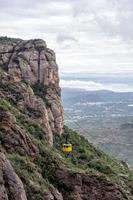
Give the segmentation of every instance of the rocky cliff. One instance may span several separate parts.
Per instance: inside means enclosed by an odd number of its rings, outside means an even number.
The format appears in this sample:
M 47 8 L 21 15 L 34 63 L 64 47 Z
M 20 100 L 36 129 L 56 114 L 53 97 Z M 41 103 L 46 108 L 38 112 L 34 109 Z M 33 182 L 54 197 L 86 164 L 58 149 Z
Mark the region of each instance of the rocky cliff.
M 43 127 L 48 143 L 53 144 L 53 134 L 62 134 L 63 132 L 64 121 L 63 118 L 63 112 L 61 104 L 59 82 L 58 71 L 58 67 L 56 63 L 55 53 L 51 49 L 47 48 L 46 44 L 43 40 L 39 39 L 25 41 L 20 39 L 0 38 L 0 64 L 7 72 L 9 76 L 4 76 L 0 78 L 0 84 L 6 84 L 9 91 L 5 94 L 0 95 L 7 95 L 10 100 L 14 101 L 22 112 L 30 115 L 32 112 L 33 118 L 40 118 L 39 122 Z M 25 85 L 19 84 L 23 82 L 27 83 Z M 37 97 L 34 97 L 36 93 Z M 10 92 L 10 97 L 8 96 Z M 41 97 L 42 99 L 37 98 Z
M 26 196 L 22 182 L 18 176 L 16 174 L 10 163 L 6 158 L 4 155 L 5 154 L 0 154 L 0 199 L 3 200 L 13 199 L 14 200 L 27 200 Z
M 45 41 L 39 39 L 35 40 L 24 41 L 19 39 L 0 38 L 0 200 L 133 200 L 133 174 L 124 163 L 108 156 L 103 152 L 97 149 L 81 136 L 64 126 L 63 113 L 61 104 L 58 71 L 54 52 L 46 47 Z M 62 152 L 62 145 L 65 141 L 66 134 L 73 145 L 73 152 L 70 158 L 66 158 Z

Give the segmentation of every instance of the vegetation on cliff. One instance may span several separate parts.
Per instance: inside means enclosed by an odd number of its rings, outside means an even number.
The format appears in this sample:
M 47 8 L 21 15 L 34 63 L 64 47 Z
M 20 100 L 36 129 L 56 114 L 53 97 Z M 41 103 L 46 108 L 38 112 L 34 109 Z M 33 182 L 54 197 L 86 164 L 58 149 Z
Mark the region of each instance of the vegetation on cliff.
M 5 68 L 1 66 L 0 75 L 0 157 L 0 174 L 3 174 L 3 153 L 12 165 L 14 170 L 13 175 L 16 173 L 23 183 L 26 195 L 28 200 L 83 200 L 87 199 L 96 200 L 124 200 L 133 199 L 133 174 L 124 163 L 113 158 L 96 148 L 91 144 L 82 136 L 65 126 L 64 129 L 64 134 L 62 134 L 63 116 L 59 92 L 58 82 L 57 65 L 50 66 L 51 61 L 55 61 L 54 54 L 48 49 L 42 55 L 44 63 L 44 56 L 46 57 L 49 65 L 48 69 L 50 74 L 49 80 L 47 79 L 48 84 L 44 84 L 45 80 L 38 86 L 38 82 L 34 81 L 34 84 L 26 82 L 19 76 L 20 80 L 13 79 L 12 75 L 6 72 Z M 36 51 L 36 45 L 41 45 L 41 40 L 31 40 L 29 41 L 20 41 L 19 51 L 21 51 L 33 55 L 31 48 Z M 65 138 L 68 134 L 69 141 L 73 146 L 73 151 L 71 157 L 66 158 L 62 151 L 62 144 L 65 143 Z M 10 184 L 3 175 L 2 185 L 1 187 L 5 199 L 10 199 L 11 193 L 11 189 Z M 55 77 L 56 84 L 54 86 L 52 77 Z M 10 56 L 10 63 L 13 67 L 13 60 Z M 8 172 L 9 164 L 4 169 Z M 53 73 L 50 69 L 55 67 L 55 68 Z M 29 70 L 29 74 L 34 71 Z M 16 50 L 15 55 L 16 56 L 18 52 Z M 22 200 L 26 200 L 25 196 Z M 26 65 L 29 66 L 29 65 L 26 61 Z M 21 65 L 22 69 L 25 66 Z M 13 68 L 13 73 L 16 68 Z M 38 80 L 36 75 L 35 78 Z M 4 59 L 6 58 L 2 55 Z
M 122 162 L 110 157 L 103 152 L 96 148 L 91 144 L 82 136 L 78 135 L 78 134 L 67 127 L 65 127 L 65 133 L 64 135 L 60 136 L 55 136 L 54 141 L 54 147 L 49 147 L 45 142 L 41 136 L 41 127 L 30 119 L 28 116 L 22 113 L 13 105 L 3 97 L 0 101 L 0 108 L 10 113 L 16 117 L 18 125 L 23 127 L 35 146 L 37 146 L 39 150 L 39 155 L 35 156 L 21 155 L 17 153 L 9 153 L 5 150 L 4 145 L 4 134 L 2 133 L 3 129 L 0 130 L 1 151 L 4 152 L 22 181 L 24 185 L 26 192 L 28 200 L 41 200 L 46 192 L 53 186 L 63 193 L 62 188 L 66 187 L 66 191 L 68 190 L 67 186 L 62 181 L 62 186 L 58 178 L 56 172 L 61 169 L 65 171 L 66 170 L 73 173 L 83 173 L 88 174 L 92 176 L 96 176 L 100 180 L 110 181 L 119 187 L 119 189 L 125 193 L 125 196 L 130 196 L 130 199 L 133 191 L 133 175 L 126 165 L 125 166 Z M 73 145 L 73 152 L 71 158 L 65 158 L 65 157 L 62 151 L 62 144 L 65 142 L 65 134 L 68 134 L 69 136 L 69 140 Z

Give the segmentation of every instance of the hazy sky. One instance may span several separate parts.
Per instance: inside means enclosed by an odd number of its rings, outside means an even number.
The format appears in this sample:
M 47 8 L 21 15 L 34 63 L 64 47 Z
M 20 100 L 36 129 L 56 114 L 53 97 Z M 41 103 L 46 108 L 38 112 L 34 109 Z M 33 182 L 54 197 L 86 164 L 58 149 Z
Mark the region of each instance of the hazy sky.
M 56 51 L 58 64 L 61 72 L 78 72 L 82 71 L 86 72 L 112 73 L 110 72 L 119 73 L 133 73 L 133 0 L 54 0 L 0 0 L 0 35 L 14 37 L 19 37 L 24 39 L 35 38 L 41 38 L 46 40 L 48 46 Z

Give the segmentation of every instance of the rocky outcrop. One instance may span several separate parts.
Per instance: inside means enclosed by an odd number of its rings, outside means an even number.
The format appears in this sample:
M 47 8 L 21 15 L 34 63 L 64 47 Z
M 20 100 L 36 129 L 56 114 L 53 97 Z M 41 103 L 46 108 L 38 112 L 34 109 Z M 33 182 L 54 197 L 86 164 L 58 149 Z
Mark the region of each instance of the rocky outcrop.
M 46 114 L 43 118 L 45 118 L 44 126 L 46 130 L 44 131 L 49 133 L 48 135 L 58 134 L 62 134 L 63 132 L 64 121 L 63 116 L 63 110 L 61 104 L 59 82 L 58 71 L 58 67 L 56 63 L 55 53 L 47 47 L 45 42 L 40 39 L 30 40 L 26 41 L 18 39 L 1 38 L 0 43 L 0 64 L 4 70 L 8 72 L 9 76 L 8 79 L 10 79 L 10 83 L 16 82 L 20 83 L 21 81 L 26 82 L 29 86 L 27 90 L 30 95 L 26 94 L 24 86 L 15 93 L 19 99 L 19 105 L 20 109 L 24 112 L 28 112 L 27 107 L 30 109 L 30 113 L 33 113 L 38 115 L 42 115 L 42 112 Z M 36 100 L 38 99 L 33 97 L 33 93 L 42 98 L 45 102 L 45 107 L 41 100 Z M 52 136 L 50 136 L 49 143 L 52 144 Z M 39 107 L 40 109 L 38 113 L 33 111 L 38 110 Z M 4 81 L 1 76 L 0 81 Z M 16 94 L 18 91 L 21 95 Z M 13 90 L 16 90 L 15 85 Z
M 18 125 L 17 126 L 16 119 L 11 113 L 7 112 L 0 108 L 0 138 L 2 146 L 8 151 L 6 152 L 13 153 L 18 153 L 22 155 L 24 155 L 37 156 L 39 152 L 37 148 L 32 142 L 25 132 L 26 131 L 22 130 Z
M 64 133 L 70 136 L 70 142 L 74 145 L 72 157 L 68 160 L 63 157 L 61 152 L 62 142 L 65 141 L 65 135 L 62 135 L 64 123 L 60 95 L 58 71 L 54 52 L 47 48 L 45 41 L 39 39 L 26 41 L 18 39 L 0 38 L 0 151 L 5 153 L 0 153 L 0 200 L 27 200 L 27 198 L 33 200 L 121 200 L 132 199 L 132 180 L 127 178 L 130 174 L 127 167 L 121 169 L 118 163 L 110 161 L 103 153 L 96 149 L 80 136 L 74 133 L 67 128 Z M 63 136 L 54 138 L 56 150 L 45 143 L 53 145 L 53 137 L 55 133 Z M 110 182 L 111 178 L 115 177 L 120 170 L 119 181 Z M 103 180 L 104 171 L 105 169 L 105 177 L 109 177 Z M 108 165 L 112 167 L 108 171 Z M 111 170 L 117 166 L 117 170 Z M 118 187 L 119 183 L 122 190 Z M 11 162 L 6 159 L 7 156 Z M 93 165 L 88 165 L 92 162 Z M 101 168 L 102 172 L 98 169 Z M 15 174 L 18 173 L 19 177 Z M 12 163 L 13 169 L 10 162 Z M 93 174 L 93 169 L 95 174 Z
M 60 188 L 60 191 L 63 195 L 63 199 L 66 200 L 91 200 L 128 200 L 128 199 L 124 193 L 112 183 L 104 179 L 101 179 L 100 177 L 83 173 L 77 173 L 71 172 L 64 170 L 58 170 L 56 174 L 56 179 L 58 183 L 58 187 Z
M 55 55 L 53 51 L 47 48 L 46 44 L 43 40 L 39 39 L 25 41 L 21 40 L 17 40 L 15 41 L 11 39 L 5 39 L 3 43 L 3 40 L 0 41 L 0 53 L 1 55 L 0 64 L 8 66 L 7 67 L 7 71 L 8 69 L 9 74 L 11 74 L 14 80 L 19 81 L 24 80 L 30 84 L 31 85 L 36 84 L 34 83 L 39 82 L 45 85 L 54 84 L 57 88 L 59 80 L 58 75 L 58 68 L 55 59 Z
M 27 200 L 27 199 L 22 182 L 21 181 L 14 171 L 10 163 L 2 153 L 0 155 L 0 200 Z
M 44 101 L 40 98 L 34 95 L 34 93 L 31 87 L 28 85 L 24 83 L 20 82 L 15 82 L 11 80 L 10 75 L 1 72 L 0 75 L 0 96 L 1 98 L 5 98 L 7 99 L 15 105 L 21 112 L 27 115 L 32 119 L 36 120 L 39 125 L 41 126 L 42 130 L 43 137 L 46 142 L 52 145 L 53 143 L 53 134 L 52 129 L 50 125 L 50 121 L 48 113 L 48 110 Z
M 61 193 L 55 188 L 51 185 L 49 189 L 49 192 L 45 192 L 44 196 L 44 200 L 63 200 L 63 197 Z

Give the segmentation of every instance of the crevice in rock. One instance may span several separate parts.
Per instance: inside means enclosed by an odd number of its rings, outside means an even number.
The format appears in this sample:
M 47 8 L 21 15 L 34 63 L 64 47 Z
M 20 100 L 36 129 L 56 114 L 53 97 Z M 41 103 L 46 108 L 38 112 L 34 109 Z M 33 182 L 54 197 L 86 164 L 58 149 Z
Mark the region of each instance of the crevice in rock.
M 13 51 L 6 51 L 8 52 L 3 51 L 5 52 L 0 52 L 0 54 L 4 54 L 13 53 Z
M 9 57 L 7 64 L 6 64 L 8 69 L 9 69 L 9 65 L 11 60 L 12 60 L 13 55 L 15 51 L 16 46 L 13 46 L 13 49 L 11 55 Z
M 38 50 L 38 83 L 42 82 L 41 81 L 40 76 L 40 58 L 41 52 L 42 51 Z
M 18 42 L 17 41 L 16 45 L 13 46 L 12 52 L 10 56 L 9 57 L 7 64 L 6 64 L 8 69 L 9 69 L 9 65 L 12 59 L 15 52 L 19 52 L 17 51 L 16 50 L 17 44 L 18 46 L 21 42 L 22 41 Z M 18 54 L 17 55 L 18 57 Z

